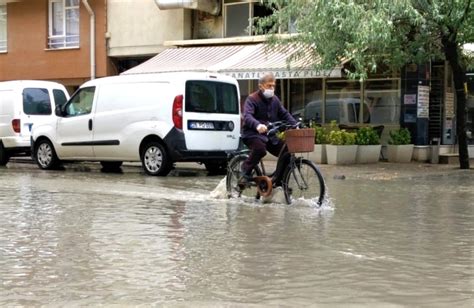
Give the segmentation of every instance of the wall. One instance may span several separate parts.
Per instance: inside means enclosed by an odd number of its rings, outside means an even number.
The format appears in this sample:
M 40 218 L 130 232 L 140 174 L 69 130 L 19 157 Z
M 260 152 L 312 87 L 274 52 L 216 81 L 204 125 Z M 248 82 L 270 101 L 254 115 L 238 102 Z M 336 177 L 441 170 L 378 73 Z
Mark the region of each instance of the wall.
M 90 19 L 87 11 L 81 1 L 80 8 L 80 48 L 47 50 L 48 28 L 48 0 L 29 0 L 28 1 L 14 2 L 7 5 L 8 52 L 0 55 L 0 80 L 31 79 L 51 80 L 58 81 L 66 85 L 77 86 L 90 79 Z M 101 77 L 115 73 L 109 64 L 106 55 L 106 41 L 105 37 L 106 21 L 106 0 L 88 0 L 96 14 L 96 76 Z
M 112 57 L 124 57 L 154 55 L 164 50 L 163 42 L 169 40 L 176 40 L 189 39 L 191 35 L 191 14 L 190 10 L 181 9 L 169 10 L 160 10 L 153 0 L 108 0 L 108 27 L 109 45 L 108 55 Z

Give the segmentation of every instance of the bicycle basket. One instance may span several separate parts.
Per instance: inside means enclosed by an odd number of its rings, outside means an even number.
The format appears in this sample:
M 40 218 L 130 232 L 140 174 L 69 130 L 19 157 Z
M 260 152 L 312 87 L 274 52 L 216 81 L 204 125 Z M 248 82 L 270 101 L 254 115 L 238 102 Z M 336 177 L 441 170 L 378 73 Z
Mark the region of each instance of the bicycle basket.
M 306 128 L 302 129 L 293 129 L 285 131 L 285 141 L 288 147 L 288 152 L 292 153 L 312 152 L 314 150 L 315 136 L 315 130 L 312 128 Z

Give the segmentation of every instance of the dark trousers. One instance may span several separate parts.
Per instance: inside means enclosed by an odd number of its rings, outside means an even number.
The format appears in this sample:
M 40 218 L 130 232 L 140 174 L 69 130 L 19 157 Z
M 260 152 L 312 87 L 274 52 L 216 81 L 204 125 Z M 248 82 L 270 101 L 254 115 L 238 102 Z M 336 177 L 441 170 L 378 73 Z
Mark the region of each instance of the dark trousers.
M 245 174 L 250 174 L 253 168 L 258 165 L 261 159 L 267 154 L 267 149 L 273 156 L 278 156 L 284 144 L 283 140 L 278 140 L 278 144 L 274 144 L 270 141 L 266 143 L 259 138 L 250 138 L 242 140 L 244 143 L 250 150 L 249 158 L 242 163 L 242 172 L 247 173 Z

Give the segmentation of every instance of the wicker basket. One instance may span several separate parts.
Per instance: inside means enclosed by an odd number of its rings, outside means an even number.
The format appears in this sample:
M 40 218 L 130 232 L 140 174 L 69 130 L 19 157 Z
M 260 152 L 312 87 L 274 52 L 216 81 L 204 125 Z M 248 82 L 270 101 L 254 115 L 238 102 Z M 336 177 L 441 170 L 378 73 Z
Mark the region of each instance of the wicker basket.
M 315 136 L 315 130 L 312 128 L 306 128 L 304 129 L 297 129 L 287 130 L 285 133 L 285 140 L 288 147 L 288 152 L 292 153 L 312 152 L 314 150 Z

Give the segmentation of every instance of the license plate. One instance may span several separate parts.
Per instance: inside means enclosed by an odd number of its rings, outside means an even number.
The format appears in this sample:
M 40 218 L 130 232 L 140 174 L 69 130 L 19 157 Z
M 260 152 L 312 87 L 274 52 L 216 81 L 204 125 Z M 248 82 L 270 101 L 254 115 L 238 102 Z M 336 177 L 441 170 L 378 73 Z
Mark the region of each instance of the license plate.
M 189 124 L 189 128 L 192 129 L 214 129 L 214 123 L 212 122 L 201 122 L 195 121 L 197 122 L 190 122 Z

